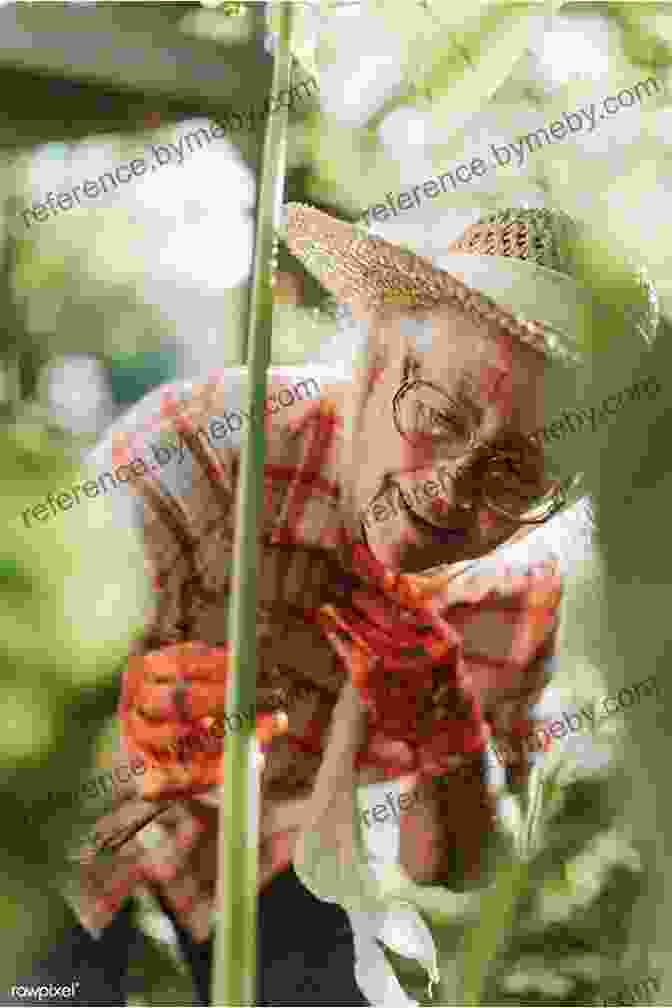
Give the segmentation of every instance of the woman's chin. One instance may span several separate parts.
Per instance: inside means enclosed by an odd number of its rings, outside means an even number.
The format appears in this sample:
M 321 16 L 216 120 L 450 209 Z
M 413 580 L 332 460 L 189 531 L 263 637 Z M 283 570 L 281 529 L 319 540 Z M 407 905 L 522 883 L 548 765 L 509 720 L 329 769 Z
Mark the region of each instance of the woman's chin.
M 506 529 L 501 525 L 481 526 L 477 521 L 466 527 L 459 527 L 459 517 L 455 517 L 452 528 L 436 525 L 407 507 L 398 508 L 388 520 L 363 525 L 367 545 L 376 558 L 387 567 L 407 573 L 418 573 L 434 567 L 461 563 L 478 558 L 510 540 L 513 534 L 520 531 L 517 525 Z
M 412 542 L 405 536 L 392 540 L 378 540 L 373 536 L 366 536 L 369 548 L 376 558 L 386 566 L 404 573 L 419 573 L 435 567 L 451 565 L 475 560 L 510 542 L 513 537 L 518 538 L 522 531 L 518 529 L 495 538 L 486 539 L 476 536 L 465 536 L 453 544 L 430 541 L 423 541 L 414 536 Z
M 455 564 L 470 559 L 470 552 L 458 547 L 448 548 L 444 546 L 430 546 L 428 547 L 410 547 L 400 555 L 399 570 L 406 573 L 419 573 L 434 567 Z
M 386 566 L 405 573 L 418 573 L 436 566 L 453 564 L 470 558 L 470 551 L 461 544 L 452 545 L 431 543 L 410 542 L 406 539 L 376 541 L 375 537 L 367 537 L 369 548 L 376 558 Z

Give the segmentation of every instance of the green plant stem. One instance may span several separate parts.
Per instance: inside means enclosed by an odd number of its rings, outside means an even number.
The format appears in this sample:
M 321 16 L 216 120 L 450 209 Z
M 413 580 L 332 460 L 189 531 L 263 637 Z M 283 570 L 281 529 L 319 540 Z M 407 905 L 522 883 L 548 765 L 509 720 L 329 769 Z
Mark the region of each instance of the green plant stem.
M 0 399 L 6 411 L 17 412 L 22 402 L 20 368 L 20 356 L 19 351 L 6 350 L 0 358 Z
M 4 246 L 2 252 L 2 265 L 0 269 L 0 303 L 2 310 L 2 322 L 0 330 L 0 400 L 3 404 L 5 413 L 16 414 L 20 408 L 22 400 L 21 363 L 21 327 L 18 322 L 13 280 L 16 266 L 17 244 L 9 224 L 16 210 L 16 196 L 8 195 L 3 202 L 2 215 L 5 223 Z M 12 185 L 16 169 L 12 165 Z
M 287 109 L 283 108 L 267 118 L 257 212 L 255 249 L 247 347 L 249 416 L 260 418 L 245 425 L 241 450 L 240 477 L 237 489 L 232 601 L 229 626 L 231 657 L 227 710 L 230 714 L 256 707 L 256 655 L 258 526 L 262 503 L 265 439 L 263 424 L 267 369 L 270 361 L 273 310 L 272 271 L 274 236 L 278 227 L 286 166 Z M 229 733 L 226 744 L 218 842 L 218 916 L 214 963 L 213 1006 L 250 1005 L 255 1004 L 257 867 L 256 744 L 254 719 L 240 731 Z M 276 37 L 272 86 L 273 95 L 290 87 L 292 6 L 282 3 L 273 12 Z

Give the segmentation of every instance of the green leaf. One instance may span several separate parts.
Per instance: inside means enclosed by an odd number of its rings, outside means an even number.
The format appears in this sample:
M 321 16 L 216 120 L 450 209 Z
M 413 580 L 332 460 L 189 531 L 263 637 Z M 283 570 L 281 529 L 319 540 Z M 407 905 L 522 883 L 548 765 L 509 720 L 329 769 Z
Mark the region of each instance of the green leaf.
M 501 865 L 494 882 L 482 896 L 477 922 L 466 930 L 461 944 L 462 1004 L 479 1006 L 483 1003 L 483 994 L 490 970 L 509 938 L 513 929 L 518 904 L 526 892 L 529 882 L 527 865 L 518 859 Z
M 506 9 L 499 4 L 473 3 L 466 14 L 463 7 L 444 4 L 439 7 L 421 7 L 409 18 L 407 4 L 398 0 L 374 0 L 374 6 L 402 46 L 402 84 L 395 95 L 370 119 L 369 126 L 377 126 L 388 113 L 399 106 L 414 103 L 420 96 L 446 139 L 456 132 L 486 103 L 505 80 L 530 41 L 530 18 L 539 16 L 538 8 Z M 552 0 L 551 8 L 558 8 L 561 0 Z
M 324 116 L 311 115 L 295 129 L 294 156 L 298 160 L 309 157 L 311 161 L 311 171 L 306 184 L 308 198 L 323 203 L 329 203 L 340 208 L 342 216 L 358 217 L 370 203 L 378 203 L 386 190 L 398 189 L 401 179 L 398 163 L 389 157 L 375 130 L 345 127 Z
M 320 78 L 320 68 L 317 61 L 317 51 L 320 38 L 320 32 L 317 24 L 314 10 L 307 4 L 298 4 L 294 13 L 294 26 L 292 36 L 292 52 L 295 59 L 306 72 L 316 78 L 319 84 Z

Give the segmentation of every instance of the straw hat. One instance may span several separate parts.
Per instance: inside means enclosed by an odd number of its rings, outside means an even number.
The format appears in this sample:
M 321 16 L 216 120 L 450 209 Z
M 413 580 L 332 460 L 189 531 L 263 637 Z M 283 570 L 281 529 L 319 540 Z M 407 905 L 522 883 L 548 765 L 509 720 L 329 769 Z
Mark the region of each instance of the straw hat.
M 420 310 L 451 303 L 478 320 L 492 321 L 545 356 L 579 364 L 588 341 L 595 304 L 590 292 L 577 283 L 575 249 L 579 229 L 566 214 L 545 209 L 510 209 L 485 216 L 447 246 L 446 255 L 433 262 L 406 249 L 369 234 L 361 226 L 349 224 L 312 207 L 292 202 L 284 207 L 285 217 L 281 233 L 290 250 L 337 300 L 348 305 L 356 315 L 396 303 Z M 645 310 L 655 301 L 655 294 L 646 287 Z M 638 275 L 637 284 L 641 289 L 645 282 Z
M 447 246 L 445 254 L 432 261 L 319 210 L 297 203 L 286 204 L 282 235 L 288 247 L 336 301 L 348 306 L 355 318 L 395 304 L 410 312 L 449 304 L 477 320 L 492 321 L 543 356 L 551 366 L 545 372 L 544 395 L 549 417 L 558 418 L 568 406 L 582 400 L 582 384 L 590 380 L 591 368 L 583 368 L 596 328 L 615 333 L 622 324 L 637 341 L 652 344 L 658 321 L 658 299 L 644 271 L 628 264 L 623 275 L 623 300 L 612 306 L 599 302 L 580 282 L 579 250 L 582 237 L 576 224 L 566 214 L 546 209 L 507 209 L 483 217 Z M 546 468 L 558 480 L 566 507 L 584 494 L 584 439 L 546 437 L 547 427 L 543 428 Z

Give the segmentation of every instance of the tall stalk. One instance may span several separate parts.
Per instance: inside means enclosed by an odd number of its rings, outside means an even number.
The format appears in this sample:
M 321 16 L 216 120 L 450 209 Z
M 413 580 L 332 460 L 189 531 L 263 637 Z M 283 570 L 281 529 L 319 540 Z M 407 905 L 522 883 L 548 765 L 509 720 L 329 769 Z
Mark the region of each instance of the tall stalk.
M 2 208 L 3 222 L 5 229 L 0 270 L 0 301 L 2 322 L 0 322 L 0 402 L 5 416 L 15 416 L 20 408 L 22 397 L 20 366 L 21 362 L 21 329 L 17 315 L 17 307 L 12 283 L 16 261 L 16 239 L 12 231 L 11 222 L 16 214 L 17 200 L 15 195 L 16 183 L 16 174 L 15 163 L 10 163 L 7 182 L 9 193 L 4 200 Z
M 247 713 L 256 706 L 256 653 L 258 527 L 262 503 L 265 439 L 263 422 L 267 371 L 270 361 L 273 305 L 272 284 L 274 237 L 279 225 L 286 166 L 287 105 L 268 115 L 264 145 L 257 212 L 253 278 L 246 351 L 248 370 L 248 414 L 252 419 L 244 428 L 241 450 L 240 477 L 237 490 L 232 599 L 228 635 L 232 654 L 227 713 Z M 255 718 L 243 718 L 244 728 L 227 733 L 218 841 L 218 906 L 212 1003 L 216 1006 L 239 1006 L 255 1004 L 257 868 L 258 832 Z M 290 88 L 292 11 L 290 3 L 280 3 L 269 14 L 270 27 L 274 34 L 272 95 Z

